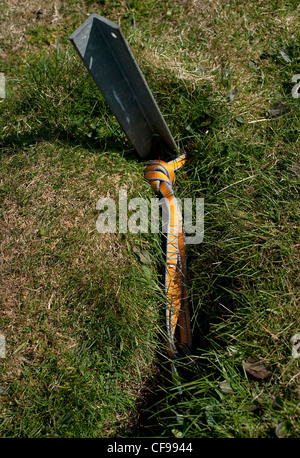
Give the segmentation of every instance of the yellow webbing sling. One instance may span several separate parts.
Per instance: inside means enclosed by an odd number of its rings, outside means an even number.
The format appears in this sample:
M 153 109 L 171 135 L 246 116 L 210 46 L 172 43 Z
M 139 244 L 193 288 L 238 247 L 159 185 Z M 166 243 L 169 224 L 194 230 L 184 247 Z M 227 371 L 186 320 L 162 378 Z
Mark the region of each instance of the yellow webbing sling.
M 166 292 L 166 308 L 167 344 L 169 357 L 173 360 L 185 354 L 192 344 L 192 337 L 188 304 L 187 299 L 186 270 L 185 255 L 185 242 L 181 211 L 179 207 L 173 191 L 173 184 L 175 176 L 174 172 L 186 162 L 186 155 L 183 155 L 178 158 L 168 163 L 161 160 L 157 160 L 151 161 L 145 170 L 145 177 L 150 183 L 155 192 L 160 198 L 164 198 L 168 209 L 168 229 L 167 234 L 165 288 Z

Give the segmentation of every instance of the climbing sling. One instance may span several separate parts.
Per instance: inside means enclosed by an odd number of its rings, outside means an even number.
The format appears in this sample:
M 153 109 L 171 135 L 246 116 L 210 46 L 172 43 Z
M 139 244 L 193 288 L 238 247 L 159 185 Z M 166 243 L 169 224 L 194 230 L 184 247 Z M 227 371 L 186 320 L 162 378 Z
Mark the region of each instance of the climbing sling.
M 168 353 L 170 358 L 174 360 L 181 356 L 191 347 L 192 341 L 192 337 L 188 304 L 187 299 L 187 282 L 185 255 L 185 246 L 184 231 L 181 210 L 177 200 L 174 195 L 173 186 L 175 175 L 174 171 L 181 167 L 186 162 L 186 155 L 181 155 L 180 157 L 170 162 L 165 162 L 161 160 L 157 160 L 151 161 L 145 170 L 145 178 L 149 181 L 157 196 L 166 203 L 168 215 L 168 224 L 166 250 L 166 263 L 165 282 L 166 304 L 166 320 Z

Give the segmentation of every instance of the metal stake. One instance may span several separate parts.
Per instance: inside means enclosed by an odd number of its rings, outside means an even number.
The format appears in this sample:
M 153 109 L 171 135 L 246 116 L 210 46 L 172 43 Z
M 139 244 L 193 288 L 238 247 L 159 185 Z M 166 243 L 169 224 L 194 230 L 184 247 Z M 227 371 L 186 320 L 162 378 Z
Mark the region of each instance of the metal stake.
M 94 13 L 69 37 L 71 41 L 121 126 L 141 159 L 145 160 L 160 156 L 166 150 L 178 150 L 177 146 L 158 107 L 143 75 L 118 25 Z

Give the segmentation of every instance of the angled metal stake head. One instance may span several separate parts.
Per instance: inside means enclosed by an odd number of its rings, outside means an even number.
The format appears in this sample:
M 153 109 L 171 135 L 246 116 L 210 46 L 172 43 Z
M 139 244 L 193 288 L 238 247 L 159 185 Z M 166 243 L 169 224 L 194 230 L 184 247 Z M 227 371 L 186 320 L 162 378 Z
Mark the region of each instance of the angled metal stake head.
M 94 13 L 71 35 L 70 39 L 82 60 L 127 136 L 140 157 L 145 160 L 160 156 L 167 150 L 179 150 L 170 132 L 140 69 L 118 25 Z

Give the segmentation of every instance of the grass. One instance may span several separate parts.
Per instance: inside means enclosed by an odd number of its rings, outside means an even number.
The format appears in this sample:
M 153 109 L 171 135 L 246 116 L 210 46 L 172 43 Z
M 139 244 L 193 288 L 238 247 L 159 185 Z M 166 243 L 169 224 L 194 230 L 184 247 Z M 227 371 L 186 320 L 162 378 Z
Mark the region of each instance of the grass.
M 1 136 L 1 333 L 6 337 L 7 357 L 1 360 L 1 437 L 124 437 L 157 435 L 161 437 L 224 437 L 243 438 L 299 437 L 299 360 L 292 356 L 291 337 L 299 332 L 299 98 L 292 98 L 293 76 L 299 73 L 299 32 L 296 24 L 299 7 L 295 1 L 275 1 L 259 4 L 241 1 L 203 2 L 196 1 L 71 1 L 29 5 L 11 0 L 3 4 L 0 46 L 3 52 L 2 71 L 6 73 L 8 98 L 2 101 Z M 91 12 L 97 12 L 120 24 L 177 142 L 188 154 L 188 163 L 176 174 L 176 196 L 205 198 L 205 235 L 202 244 L 188 246 L 188 273 L 194 344 L 191 357 L 181 363 L 182 396 L 170 381 L 169 366 L 160 337 L 163 332 L 159 314 L 162 302 L 159 271 L 163 263 L 159 237 L 151 234 L 100 235 L 96 229 L 96 201 L 107 194 L 116 198 L 121 187 L 126 187 L 129 197 L 152 197 L 151 189 L 143 178 L 143 167 L 68 43 L 68 36 Z M 143 264 L 137 250 L 148 251 L 152 264 Z
M 1 430 L 10 435 L 25 437 L 52 436 L 99 436 L 118 429 L 130 414 L 144 378 L 150 372 L 153 332 L 152 322 L 156 322 L 155 285 L 151 283 L 155 277 L 155 269 L 139 264 L 132 249 L 141 246 L 137 239 L 124 241 L 98 234 L 94 225 L 98 215 L 95 211 L 94 198 L 100 196 L 109 171 L 107 155 L 101 155 L 96 162 L 93 154 L 79 148 L 42 142 L 2 161 L 3 184 L 2 229 L 2 326 L 7 342 L 7 352 L 1 377 L 5 410 Z M 128 296 L 133 303 L 128 309 Z M 145 267 L 149 278 L 145 280 Z

